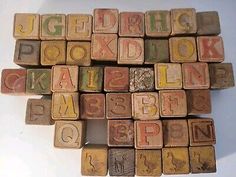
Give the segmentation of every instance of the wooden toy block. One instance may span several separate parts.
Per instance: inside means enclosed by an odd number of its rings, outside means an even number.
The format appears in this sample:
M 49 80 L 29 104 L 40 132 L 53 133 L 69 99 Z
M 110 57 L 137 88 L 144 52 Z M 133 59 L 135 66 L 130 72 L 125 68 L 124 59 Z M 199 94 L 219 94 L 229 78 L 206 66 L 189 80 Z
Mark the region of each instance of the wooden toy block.
M 3 69 L 1 75 L 1 93 L 8 94 L 21 94 L 25 93 L 26 89 L 26 69 Z
M 54 142 L 54 146 L 58 148 L 74 148 L 78 149 L 82 147 L 85 143 L 85 140 L 86 126 L 84 121 L 56 121 L 55 124 L 55 131 Z
M 216 162 L 215 151 L 214 146 L 201 146 L 199 147 L 189 147 L 190 162 L 191 168 L 191 172 L 194 173 L 212 173 L 216 172 Z
M 41 42 L 40 41 L 26 40 L 17 40 L 16 43 L 15 48 L 14 59 L 14 63 L 19 65 L 26 66 L 36 66 L 40 64 L 40 46 Z
M 188 120 L 188 124 L 190 140 L 190 146 L 199 146 L 212 145 L 216 143 L 215 132 L 214 122 L 213 119 L 209 118 L 200 118 L 198 119 L 190 119 Z
M 160 116 L 163 117 L 167 118 L 170 117 L 185 117 L 187 114 L 187 107 L 186 94 L 184 90 L 163 90 L 159 91 L 160 112 Z
M 46 66 L 50 66 L 58 64 L 64 64 L 66 63 L 65 58 L 66 60 L 66 42 L 64 41 L 42 41 L 41 44 L 41 65 Z
M 119 18 L 119 36 L 126 37 L 144 37 L 144 13 L 140 12 L 121 12 Z
M 14 17 L 14 30 L 13 35 L 15 39 L 39 39 L 40 25 L 40 16 L 39 14 L 21 13 L 16 13 Z
M 210 90 L 206 90 L 206 89 L 204 90 L 188 90 L 186 91 L 187 97 L 187 101 L 188 115 L 209 114 L 211 113 L 211 99 Z
M 26 89 L 26 93 L 31 94 L 51 94 L 51 69 L 27 69 Z
M 154 72 L 153 68 L 151 68 L 145 67 L 147 68 L 141 67 L 143 68 L 130 68 L 130 83 L 129 90 L 130 92 L 143 91 L 153 91 L 154 89 Z
M 80 97 L 80 118 L 83 119 L 105 119 L 105 95 L 101 93 L 98 93 L 94 94 L 82 94 Z
M 132 117 L 135 119 L 144 120 L 148 120 L 159 119 L 159 104 L 158 93 L 156 92 L 144 92 L 140 93 L 132 93 Z
M 101 67 L 80 67 L 79 76 L 79 90 L 83 92 L 100 92 L 102 91 L 103 77 L 103 68 Z
M 182 62 L 180 63 L 189 62 L 193 62 L 197 61 L 197 55 L 196 46 L 196 42 L 194 37 L 173 37 L 169 39 L 170 57 L 170 61 L 173 62 L 178 62 L 176 63 Z
M 85 41 L 89 41 L 91 40 L 92 30 L 92 15 L 84 14 L 68 14 L 66 17 L 66 38 L 68 40 L 76 40 Z
M 40 36 L 41 40 L 56 40 L 65 39 L 66 35 L 66 16 L 63 14 L 43 14 L 45 15 L 41 15 L 41 20 L 40 27 L 41 25 Z
M 153 120 L 145 121 L 141 120 L 143 121 L 135 121 L 135 148 L 138 149 L 161 149 L 163 146 L 163 139 L 162 122 L 159 120 Z
M 78 91 L 78 76 L 79 68 L 80 67 L 76 66 L 60 65 L 56 65 L 52 67 L 52 76 L 51 74 L 52 85 L 51 90 L 54 92 L 74 92 Z
M 161 150 L 135 150 L 135 171 L 136 176 L 161 176 L 162 172 L 162 165 L 161 154 Z
M 136 65 L 138 64 L 140 65 L 144 63 L 144 40 L 141 38 L 119 38 L 118 43 L 118 64 L 132 64 Z
M 131 93 L 107 93 L 106 96 L 106 115 L 107 119 L 118 119 L 131 118 Z
M 163 170 L 163 174 L 168 175 L 184 174 L 188 174 L 190 171 L 189 156 L 189 152 L 187 147 L 182 147 L 178 148 L 163 148 L 162 151 Z
M 217 11 L 208 11 L 204 12 L 197 12 L 196 16 L 197 18 L 197 28 L 198 26 L 197 33 L 199 35 L 216 35 L 220 34 L 221 30 L 220 26 L 220 22 L 219 18 L 218 13 Z
M 194 63 L 186 63 L 182 64 L 183 80 L 183 85 L 184 89 L 208 89 L 210 86 L 210 82 L 208 65 L 207 63 L 203 63 L 198 62 Z
M 90 66 L 91 64 L 91 43 L 89 42 L 68 42 L 67 45 L 67 55 L 66 64 L 69 65 L 87 66 Z
M 201 62 L 223 62 L 224 60 L 224 48 L 223 41 L 222 37 L 218 36 L 200 36 L 202 37 L 197 37 L 198 58 L 198 60 Z
M 163 132 L 164 146 L 167 147 L 178 147 L 182 146 L 187 147 L 189 144 L 188 127 L 187 120 L 164 120 L 162 121 L 163 127 Z
M 26 124 L 35 125 L 50 125 L 54 124 L 54 122 L 51 118 L 51 99 L 28 99 L 27 104 L 26 114 L 25 121 Z
M 79 95 L 76 91 L 75 93 L 53 93 L 52 98 L 52 119 L 55 120 L 77 120 L 79 117 Z
M 108 120 L 107 134 L 108 136 L 107 142 L 108 146 L 113 147 L 133 147 L 134 145 L 134 125 L 133 120 Z
M 169 63 L 158 63 L 154 65 L 155 73 L 155 87 L 157 90 L 164 89 L 181 89 L 182 87 L 182 75 L 181 64 Z
M 94 9 L 94 14 L 93 29 L 93 33 L 118 33 L 118 25 L 119 21 L 118 19 L 119 13 L 118 9 L 112 9 L 96 8 L 98 9 Z
M 91 52 L 91 57 L 93 60 L 104 61 L 117 61 L 117 49 L 118 51 L 117 44 L 118 38 L 117 34 L 94 34 L 92 35 Z
M 169 62 L 169 44 L 168 40 L 164 39 L 152 40 L 154 39 L 148 39 L 146 40 L 145 41 L 145 59 L 144 63 L 146 64 L 150 64 L 161 63 Z
M 108 165 L 108 161 L 107 163 L 108 157 L 108 150 L 107 146 L 103 145 L 87 145 L 82 149 L 81 168 L 81 174 L 84 176 L 105 176 L 107 175 Z
M 109 161 L 108 159 L 109 167 L 109 175 L 112 176 L 134 176 L 135 174 L 135 154 L 134 149 L 130 148 L 113 148 L 109 149 Z
M 127 67 L 108 67 L 108 66 L 104 68 L 104 91 L 109 92 L 127 92 L 129 89 L 129 68 Z
M 234 87 L 235 85 L 234 76 L 233 67 L 232 63 L 221 63 L 219 64 L 209 64 L 210 82 L 211 88 L 214 89 L 218 89 Z
M 152 37 L 167 37 L 170 35 L 171 31 L 170 15 L 170 11 L 162 10 L 157 10 L 153 11 L 147 11 L 145 14 L 145 31 L 147 36 Z

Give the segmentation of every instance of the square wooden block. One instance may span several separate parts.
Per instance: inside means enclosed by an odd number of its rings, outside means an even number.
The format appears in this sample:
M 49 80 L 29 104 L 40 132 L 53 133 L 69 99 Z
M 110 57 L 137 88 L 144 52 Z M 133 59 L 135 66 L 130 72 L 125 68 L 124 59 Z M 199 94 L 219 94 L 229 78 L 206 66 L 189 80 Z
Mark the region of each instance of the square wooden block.
M 23 13 L 16 13 L 14 17 L 14 30 L 13 35 L 15 39 L 39 39 L 40 25 L 40 16 L 39 14 Z
M 57 120 L 77 120 L 79 117 L 79 94 L 77 93 L 53 93 L 52 98 L 52 119 Z
M 118 119 L 131 118 L 131 93 L 107 93 L 106 96 L 106 115 L 107 119 Z
M 159 119 L 159 104 L 158 93 L 156 92 L 143 92 L 141 93 L 132 93 L 132 116 L 134 119 L 147 120 Z
M 51 74 L 52 85 L 51 90 L 54 92 L 74 92 L 78 91 L 78 77 L 79 67 L 77 66 L 59 65 L 57 65 L 52 67 L 52 76 Z
M 198 62 L 194 63 L 186 63 L 182 64 L 183 80 L 183 85 L 184 89 L 208 89 L 210 86 L 210 82 L 208 65 L 207 63 L 203 63 Z
M 185 117 L 187 114 L 187 107 L 186 94 L 184 90 L 163 90 L 159 91 L 160 112 L 160 116 L 163 117 Z
M 181 89 L 182 87 L 182 75 L 181 64 L 169 63 L 158 63 L 154 65 L 155 73 L 155 87 L 157 90 L 166 89 Z
M 93 94 L 82 94 L 80 97 L 80 118 L 83 119 L 105 119 L 105 95 L 101 93 L 97 93 Z
M 145 14 L 145 31 L 147 36 L 152 37 L 167 37 L 170 35 L 171 31 L 170 15 L 170 11 L 162 10 L 155 10 L 150 11 L 147 11 Z
M 224 54 L 224 46 L 222 37 L 218 36 L 200 36 L 202 37 L 197 37 L 198 56 L 198 60 L 201 62 L 223 62 L 225 57 Z
M 140 65 L 144 63 L 144 40 L 141 38 L 119 38 L 118 43 L 118 64 L 132 64 L 136 65 L 138 64 Z
M 212 145 L 216 143 L 215 130 L 214 123 L 213 119 L 209 118 L 200 118 L 198 119 L 189 119 L 188 122 L 189 131 L 190 141 L 190 146 L 199 146 Z
M 128 92 L 129 88 L 129 68 L 127 67 L 110 67 L 108 66 L 104 68 L 104 91 L 109 92 Z
M 159 120 L 150 120 L 148 121 L 135 121 L 135 148 L 138 149 L 161 149 L 163 146 L 163 139 L 162 122 Z
M 74 148 L 78 149 L 82 147 L 85 143 L 86 124 L 85 123 L 84 121 L 57 121 L 56 120 L 55 125 L 54 145 L 54 146 L 58 148 Z
M 121 12 L 119 16 L 119 36 L 126 37 L 143 37 L 144 35 L 144 24 L 145 26 L 144 19 L 144 13 L 140 12 Z
M 113 147 L 133 147 L 134 145 L 134 125 L 133 120 L 108 120 L 107 133 L 108 137 L 107 142 L 108 146 Z
M 66 17 L 66 39 L 69 40 L 74 40 L 87 41 L 91 40 L 92 28 L 92 15 L 86 14 L 68 14 Z
M 118 9 L 114 9 L 96 8 L 98 9 L 94 9 L 94 13 L 93 30 L 94 33 L 118 33 L 118 25 L 119 21 L 118 19 L 119 13 Z

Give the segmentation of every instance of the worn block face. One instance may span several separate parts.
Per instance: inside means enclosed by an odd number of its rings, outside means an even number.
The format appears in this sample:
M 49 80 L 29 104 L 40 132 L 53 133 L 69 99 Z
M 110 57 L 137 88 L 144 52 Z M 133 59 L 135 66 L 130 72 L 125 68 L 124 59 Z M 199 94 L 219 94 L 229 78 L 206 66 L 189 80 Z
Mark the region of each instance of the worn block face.
M 94 9 L 94 15 L 93 28 L 93 32 L 96 33 L 118 33 L 118 21 L 119 23 L 118 17 L 119 13 L 118 9 Z
M 183 9 L 172 9 L 171 12 L 171 17 L 172 35 L 189 34 L 193 34 L 197 32 L 196 12 L 196 10 L 192 8 L 185 8 Z
M 90 42 L 68 42 L 67 45 L 67 55 L 66 64 L 72 65 L 85 66 L 90 66 L 91 64 L 91 58 L 90 54 L 91 44 Z
M 103 75 L 103 68 L 101 67 L 80 67 L 79 76 L 79 90 L 83 92 L 100 92 L 102 91 Z
M 198 58 L 200 62 L 223 62 L 224 60 L 224 47 L 222 37 L 218 36 L 204 36 L 200 37 L 197 37 L 198 56 Z
M 203 118 L 201 119 L 189 119 L 188 122 L 189 131 L 190 139 L 190 146 L 197 146 L 212 145 L 216 143 L 215 133 L 215 129 L 213 119 L 209 118 Z
M 193 62 L 197 61 L 197 55 L 195 38 L 193 37 L 172 37 L 174 38 L 170 38 L 169 43 L 170 47 L 170 58 L 171 62 Z
M 106 96 L 106 115 L 107 119 L 115 119 L 120 118 L 118 119 L 127 118 L 131 118 L 131 94 L 129 93 L 107 93 Z
M 185 63 L 182 65 L 183 79 L 183 85 L 184 89 L 208 89 L 210 86 L 209 72 L 208 65 L 207 63 L 202 63 L 196 62 L 198 63 Z
M 119 18 L 119 36 L 126 37 L 143 37 L 144 35 L 144 14 L 141 12 L 121 12 Z
M 14 31 L 13 36 L 17 39 L 39 39 L 40 25 L 40 16 L 39 14 L 21 13 L 16 13 L 14 17 Z
M 203 146 L 201 147 L 189 147 L 190 160 L 191 168 L 191 172 L 194 173 L 211 173 L 216 172 L 216 164 L 215 151 L 214 146 Z
M 159 120 L 154 120 L 152 121 L 135 121 L 135 148 L 138 149 L 161 149 L 163 146 L 163 139 L 162 122 Z
M 134 176 L 135 174 L 135 154 L 134 149 L 128 148 L 113 148 L 109 149 L 109 161 L 108 159 L 109 165 L 109 175 L 112 176 Z
M 27 73 L 26 88 L 26 93 L 33 94 L 51 94 L 51 69 L 27 69 Z
M 55 127 L 54 146 L 58 148 L 76 148 L 76 149 L 80 148 L 84 145 L 85 141 L 85 126 L 86 126 L 84 121 L 56 121 L 55 126 Z
M 66 33 L 66 16 L 63 14 L 44 14 L 46 15 L 41 15 L 41 22 L 40 27 L 41 25 L 40 36 L 41 40 L 46 40 L 65 39 Z
M 2 70 L 1 79 L 1 93 L 10 94 L 21 94 L 25 93 L 26 89 L 26 69 L 4 69 Z
M 184 90 L 163 90 L 159 91 L 160 109 L 160 113 L 161 117 L 185 117 L 187 114 L 187 107 L 186 94 Z
M 171 31 L 170 14 L 170 12 L 168 11 L 162 10 L 158 10 L 156 11 L 147 11 L 145 14 L 145 27 L 146 35 L 152 37 L 167 37 L 170 35 Z
M 92 15 L 84 14 L 68 14 L 66 17 L 66 25 L 67 29 L 66 38 L 68 40 L 76 40 L 87 41 L 91 40 L 92 28 Z
M 80 97 L 80 118 L 85 119 L 104 119 L 105 117 L 105 95 L 101 93 L 97 93 L 99 94 L 82 94 Z
M 59 65 L 58 65 L 52 67 L 52 73 L 51 77 L 52 81 L 52 88 L 51 88 L 53 92 L 73 92 L 78 91 L 78 74 L 79 70 L 78 66 Z
M 53 93 L 52 98 L 52 119 L 57 120 L 75 120 L 79 118 L 79 94 L 77 93 Z
M 182 87 L 182 75 L 181 64 L 165 63 L 159 63 L 154 65 L 155 71 L 155 87 L 157 90 L 164 89 L 181 89 Z
M 105 67 L 104 70 L 104 90 L 107 92 L 127 92 L 129 89 L 129 68 L 127 67 Z
M 134 125 L 133 120 L 108 120 L 108 127 L 107 131 L 108 137 L 108 146 L 119 147 L 132 147 L 134 144 Z
M 66 42 L 64 41 L 42 41 L 41 44 L 41 65 L 48 66 L 50 66 L 58 64 L 65 64 L 66 52 Z
M 179 174 L 188 174 L 190 171 L 189 159 L 189 155 L 188 148 L 163 148 L 162 151 L 163 169 L 163 173 L 167 175 L 172 174 L 172 175 Z

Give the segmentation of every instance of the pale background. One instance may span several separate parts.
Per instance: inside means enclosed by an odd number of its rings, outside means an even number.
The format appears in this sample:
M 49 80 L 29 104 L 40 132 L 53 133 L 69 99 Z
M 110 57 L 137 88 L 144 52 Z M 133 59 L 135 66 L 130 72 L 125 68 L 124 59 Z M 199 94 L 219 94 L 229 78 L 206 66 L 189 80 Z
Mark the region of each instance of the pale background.
M 54 126 L 49 127 L 37 126 L 28 126 L 24 124 L 26 103 L 28 97 L 17 97 L 5 95 L 0 95 L 0 177 L 80 177 L 80 160 L 81 150 L 63 150 L 53 148 L 53 144 Z M 13 14 L 17 12 L 50 13 L 92 13 L 93 8 L 104 7 L 110 7 L 117 8 L 121 11 L 140 11 L 144 12 L 148 10 L 161 9 L 167 9 L 185 7 L 194 7 L 199 11 L 216 10 L 220 13 L 221 24 L 226 56 L 226 62 L 232 62 L 236 72 L 236 51 L 235 47 L 236 35 L 236 0 L 230 0 L 161 0 L 72 0 L 0 0 L 0 55 L 1 53 L 0 65 L 1 69 L 6 68 L 16 68 L 13 62 L 14 47 L 15 41 L 12 36 L 13 18 Z M 215 174 L 198 175 L 198 176 L 221 177 L 231 177 L 235 175 L 236 171 L 236 140 L 235 136 L 236 128 L 236 88 L 212 92 L 213 110 L 212 117 L 214 118 L 217 132 L 217 143 L 216 147 L 217 163 L 218 172 Z M 105 143 L 105 122 L 99 122 L 95 123 L 89 123 L 88 132 L 88 141 L 92 143 L 98 142 Z

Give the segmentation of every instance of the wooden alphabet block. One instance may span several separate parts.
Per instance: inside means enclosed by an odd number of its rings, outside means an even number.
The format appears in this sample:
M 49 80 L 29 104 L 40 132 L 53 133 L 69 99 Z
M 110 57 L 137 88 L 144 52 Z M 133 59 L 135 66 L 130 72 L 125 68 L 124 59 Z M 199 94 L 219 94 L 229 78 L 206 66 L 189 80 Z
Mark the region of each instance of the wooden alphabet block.
M 134 149 L 130 148 L 113 148 L 109 149 L 109 161 L 108 159 L 109 165 L 109 175 L 112 176 L 134 176 L 135 174 L 135 154 Z
M 21 13 L 16 13 L 14 17 L 14 30 L 13 35 L 15 39 L 39 39 L 40 27 L 40 16 L 39 14 Z
M 200 118 L 198 119 L 189 119 L 188 122 L 189 131 L 190 141 L 190 146 L 197 146 L 212 145 L 216 143 L 215 132 L 214 122 L 213 119 L 209 118 Z
M 163 139 L 162 122 L 159 120 L 154 120 L 150 121 L 150 120 L 148 121 L 135 121 L 135 148 L 138 149 L 161 149 L 163 146 Z
M 108 150 L 107 146 L 103 145 L 87 145 L 82 149 L 81 168 L 81 174 L 84 176 L 105 176 L 107 175 L 108 165 L 108 161 L 107 163 L 108 157 Z
M 56 121 L 55 124 L 55 131 L 54 142 L 54 146 L 58 148 L 74 148 L 78 149 L 82 147 L 85 143 L 85 140 L 86 126 L 84 121 Z
M 108 143 L 107 141 L 108 146 L 113 147 L 133 147 L 134 145 L 134 125 L 133 120 L 108 120 L 108 127 L 107 131 L 108 135 Z
M 207 63 L 203 63 L 198 62 L 194 63 L 186 63 L 182 64 L 183 80 L 183 85 L 184 89 L 208 89 L 210 86 L 210 82 L 208 65 Z

